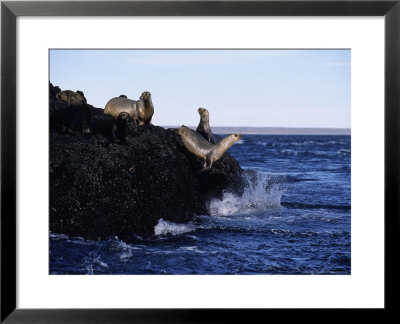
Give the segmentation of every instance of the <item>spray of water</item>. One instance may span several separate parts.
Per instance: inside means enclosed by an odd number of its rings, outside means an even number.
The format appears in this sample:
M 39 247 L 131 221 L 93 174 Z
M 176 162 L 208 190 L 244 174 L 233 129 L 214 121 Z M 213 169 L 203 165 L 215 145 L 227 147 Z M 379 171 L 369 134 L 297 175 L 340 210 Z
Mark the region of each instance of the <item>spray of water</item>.
M 177 235 L 193 231 L 195 230 L 195 226 L 191 223 L 187 224 L 179 224 L 166 221 L 162 219 L 158 220 L 158 224 L 154 227 L 154 231 L 155 235 L 167 235 L 165 234 Z
M 284 190 L 282 183 L 283 178 L 260 173 L 247 173 L 243 176 L 246 182 L 246 186 L 241 196 L 228 192 L 224 192 L 222 199 L 213 199 L 209 202 L 208 209 L 211 216 L 223 215 L 230 215 L 240 213 L 250 213 L 267 209 L 280 207 L 281 197 Z

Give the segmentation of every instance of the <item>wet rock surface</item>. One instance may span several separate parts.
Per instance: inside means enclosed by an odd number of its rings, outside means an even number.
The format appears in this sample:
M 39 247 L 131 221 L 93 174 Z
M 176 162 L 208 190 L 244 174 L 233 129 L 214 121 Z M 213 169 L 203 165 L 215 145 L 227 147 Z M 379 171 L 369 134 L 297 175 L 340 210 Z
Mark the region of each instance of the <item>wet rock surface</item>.
M 90 111 L 91 119 L 90 133 L 85 133 L 77 123 L 71 123 L 78 108 L 69 106 L 54 97 L 61 89 L 50 84 L 50 159 L 49 164 L 50 186 L 50 231 L 94 240 L 117 236 L 128 243 L 136 235 L 148 237 L 154 235 L 154 227 L 161 218 L 170 222 L 183 223 L 191 221 L 195 214 L 207 213 L 207 201 L 213 197 L 221 197 L 223 190 L 241 190 L 242 186 L 241 169 L 238 163 L 229 153 L 225 153 L 213 166 L 209 171 L 199 173 L 204 163 L 187 151 L 178 135 L 159 126 L 140 126 L 131 121 L 126 122 L 122 140 L 119 136 L 114 137 L 112 131 L 114 123 L 113 118 L 103 115 L 103 109 L 96 108 L 88 104 L 82 108 Z

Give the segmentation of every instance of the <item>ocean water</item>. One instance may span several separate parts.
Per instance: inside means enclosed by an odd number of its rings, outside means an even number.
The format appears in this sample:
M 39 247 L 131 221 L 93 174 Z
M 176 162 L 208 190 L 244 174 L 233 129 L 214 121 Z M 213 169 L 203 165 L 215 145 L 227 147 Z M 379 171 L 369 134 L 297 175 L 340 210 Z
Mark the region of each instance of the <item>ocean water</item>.
M 50 233 L 50 274 L 57 274 L 276 274 L 351 274 L 351 136 L 333 136 L 245 135 L 229 151 L 246 171 L 245 178 L 248 184 L 241 196 L 226 192 L 222 199 L 209 200 L 208 207 L 210 215 L 197 215 L 191 224 L 175 224 L 160 219 L 155 229 L 156 236 L 151 239 L 136 238 L 130 245 L 114 237 L 101 241 L 90 241 L 66 236 L 61 233 Z

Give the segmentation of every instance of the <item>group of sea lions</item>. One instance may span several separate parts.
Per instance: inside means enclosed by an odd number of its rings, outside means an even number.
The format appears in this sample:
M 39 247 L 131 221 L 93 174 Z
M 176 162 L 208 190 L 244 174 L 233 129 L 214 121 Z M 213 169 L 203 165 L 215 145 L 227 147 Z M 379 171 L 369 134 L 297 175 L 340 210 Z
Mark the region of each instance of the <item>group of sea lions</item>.
M 138 101 L 129 99 L 124 95 L 110 99 L 107 103 L 104 110 L 104 114 L 113 117 L 115 120 L 118 119 L 119 115 L 123 113 L 128 113 L 132 120 L 140 125 L 146 125 L 151 126 L 151 120 L 154 113 L 154 107 L 151 98 L 151 93 L 147 91 L 143 92 Z
M 56 114 L 51 115 L 50 120 L 50 124 L 67 132 L 73 134 L 77 130 L 81 131 L 84 133 L 91 133 L 91 123 L 92 121 L 90 108 L 84 95 L 82 91 L 77 90 L 76 92 L 69 90 L 64 90 L 57 93 L 55 97 L 60 101 L 67 103 L 67 107 L 64 109 L 58 110 Z
M 169 129 L 172 131 L 180 135 L 183 143 L 187 150 L 204 161 L 203 169 L 199 171 L 202 172 L 211 168 L 213 163 L 219 159 L 234 143 L 241 139 L 242 135 L 237 133 L 231 134 L 222 139 L 218 136 L 212 133 L 209 123 L 209 113 L 207 109 L 203 108 L 199 108 L 198 111 L 200 118 L 199 125 L 195 131 L 183 125 L 178 129 Z
M 242 135 L 237 133 L 228 135 L 222 139 L 218 136 L 212 133 L 209 123 L 209 113 L 207 109 L 199 107 L 200 123 L 195 131 L 183 125 L 177 129 L 169 129 L 180 136 L 185 147 L 192 154 L 204 160 L 203 168 L 200 172 L 211 169 L 213 163 L 219 159 L 230 147 L 240 139 Z M 113 118 L 114 124 L 112 131 L 113 136 L 119 138 L 122 143 L 125 143 L 126 129 L 126 124 L 130 120 L 142 126 L 152 126 L 151 122 L 154 110 L 150 92 L 144 91 L 138 100 L 129 99 L 124 95 L 110 99 L 107 103 L 104 110 L 104 114 Z M 90 113 L 86 99 L 81 91 L 64 90 L 56 94 L 56 98 L 67 103 L 70 107 L 74 107 L 73 112 L 79 115 L 82 124 L 81 126 L 83 133 L 90 133 L 90 124 L 91 126 Z

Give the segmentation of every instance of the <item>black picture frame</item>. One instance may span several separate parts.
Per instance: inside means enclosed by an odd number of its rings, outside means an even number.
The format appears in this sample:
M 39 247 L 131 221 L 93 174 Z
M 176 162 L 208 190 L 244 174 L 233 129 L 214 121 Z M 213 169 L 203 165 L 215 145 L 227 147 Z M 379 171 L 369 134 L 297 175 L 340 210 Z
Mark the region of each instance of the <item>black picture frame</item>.
M 117 323 L 172 322 L 176 323 L 219 322 L 235 322 L 239 320 L 238 315 L 243 315 L 249 319 L 265 316 L 265 310 L 189 309 L 25 309 L 16 309 L 16 161 L 16 20 L 18 16 L 384 16 L 385 20 L 385 205 L 385 310 L 377 310 L 380 315 L 396 312 L 399 281 L 396 264 L 399 254 L 400 211 L 399 172 L 400 158 L 400 113 L 400 0 L 386 1 L 359 1 L 355 0 L 343 1 L 323 0 L 305 1 L 287 0 L 231 1 L 170 1 L 90 1 L 74 2 L 46 1 L 1 1 L 1 322 L 10 323 Z M 297 310 L 300 316 L 305 312 Z

